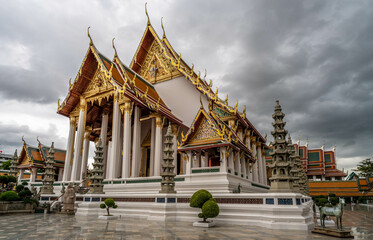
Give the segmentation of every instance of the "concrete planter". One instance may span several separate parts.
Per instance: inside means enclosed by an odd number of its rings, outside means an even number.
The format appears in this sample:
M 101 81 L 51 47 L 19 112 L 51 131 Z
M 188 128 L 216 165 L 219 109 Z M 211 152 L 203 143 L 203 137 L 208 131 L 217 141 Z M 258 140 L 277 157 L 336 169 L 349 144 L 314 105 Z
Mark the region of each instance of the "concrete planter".
M 23 201 L 6 202 L 4 201 L 5 202 L 0 202 L 0 213 L 17 213 L 30 212 L 34 212 L 33 203 L 23 203 Z

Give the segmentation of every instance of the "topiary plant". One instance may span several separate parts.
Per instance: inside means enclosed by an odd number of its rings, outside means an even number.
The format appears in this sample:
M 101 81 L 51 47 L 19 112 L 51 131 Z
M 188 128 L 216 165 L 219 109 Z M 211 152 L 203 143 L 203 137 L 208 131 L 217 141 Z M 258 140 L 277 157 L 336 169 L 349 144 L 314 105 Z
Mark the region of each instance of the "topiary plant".
M 0 196 L 0 201 L 19 201 L 20 199 L 20 198 L 16 192 L 14 191 L 9 191 L 2 193 Z
M 199 213 L 198 216 L 199 218 L 203 218 L 203 222 L 207 222 L 207 218 L 213 218 L 219 215 L 219 207 L 214 198 L 213 200 L 211 193 L 210 193 L 206 190 L 198 190 L 198 191 L 194 193 L 190 200 L 190 206 L 194 208 L 201 208 L 203 213 Z
M 23 181 L 22 184 L 22 185 L 26 186 L 24 185 L 28 185 L 29 184 L 25 181 Z
M 103 204 L 102 202 L 100 205 L 100 208 L 105 209 L 105 207 L 107 211 L 107 215 L 105 216 L 111 216 L 109 212 L 109 208 L 114 208 L 114 209 L 118 207 L 115 203 L 115 201 L 113 199 L 109 198 L 105 200 Z
M 21 185 L 17 185 L 15 190 L 16 190 L 17 193 L 21 192 L 25 187 L 23 186 L 25 185 L 19 184 Z

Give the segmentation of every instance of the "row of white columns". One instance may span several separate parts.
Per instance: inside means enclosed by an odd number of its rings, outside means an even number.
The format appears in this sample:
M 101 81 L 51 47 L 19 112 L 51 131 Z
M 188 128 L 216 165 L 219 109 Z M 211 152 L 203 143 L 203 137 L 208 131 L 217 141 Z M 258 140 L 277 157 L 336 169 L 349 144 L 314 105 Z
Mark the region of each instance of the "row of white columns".
M 132 103 L 127 99 L 122 107 L 124 111 L 122 123 L 121 116 L 122 116 L 117 96 L 114 97 L 113 112 L 112 137 L 111 141 L 107 145 L 108 117 L 108 112 L 104 111 L 102 118 L 101 132 L 100 136 L 104 145 L 104 173 L 106 179 L 126 178 L 139 176 L 141 157 L 141 128 L 142 124 L 140 120 L 141 114 L 141 110 L 137 105 L 132 112 Z M 85 130 L 86 105 L 84 99 L 81 99 L 81 105 L 77 129 L 74 116 L 70 120 L 70 125 L 64 171 L 62 181 L 77 181 L 82 180 L 86 172 L 88 160 L 89 147 L 90 139 L 89 141 L 90 132 Z M 159 115 L 155 115 L 151 120 L 151 151 L 149 171 L 149 176 L 159 176 L 161 171 L 162 145 L 163 118 Z M 175 150 L 174 153 L 175 164 L 177 157 L 177 141 L 175 136 L 174 141 Z M 133 121 L 133 131 L 132 129 L 131 116 L 134 111 Z

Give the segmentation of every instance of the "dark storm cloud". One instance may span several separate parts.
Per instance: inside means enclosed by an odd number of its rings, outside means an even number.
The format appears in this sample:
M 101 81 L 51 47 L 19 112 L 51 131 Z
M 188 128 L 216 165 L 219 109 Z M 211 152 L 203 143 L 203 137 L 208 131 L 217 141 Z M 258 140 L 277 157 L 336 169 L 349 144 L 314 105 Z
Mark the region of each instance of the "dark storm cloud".
M 26 143 L 32 146 L 37 146 L 37 136 L 42 144 L 49 146 L 53 140 L 56 148 L 65 148 L 66 144 L 66 139 L 61 137 L 57 136 L 56 125 L 51 124 L 42 131 L 38 131 L 38 132 L 31 130 L 28 126 L 24 125 L 10 124 L 5 124 L 0 121 L 0 149 L 5 153 L 14 153 L 15 149 L 17 149 L 19 154 L 22 149 L 23 144 L 22 137 L 25 139 Z
M 279 99 L 286 115 L 287 127 L 294 141 L 301 135 L 303 145 L 309 136 L 311 147 L 320 147 L 324 142 L 329 149 L 337 142 L 337 158 L 363 158 L 372 156 L 373 132 L 371 125 L 373 118 L 372 107 L 373 97 L 373 4 L 368 1 L 347 1 L 258 1 L 150 1 L 148 6 L 151 22 L 161 37 L 160 18 L 163 17 L 166 34 L 176 51 L 181 52 L 184 59 L 190 64 L 195 63 L 195 70 L 208 70 L 207 79 L 212 78 L 215 86 L 219 86 L 220 97 L 224 99 L 227 92 L 232 105 L 238 98 L 240 110 L 247 104 L 247 116 L 263 135 L 271 131 L 272 114 L 275 100 Z M 123 62 L 129 64 L 146 26 L 143 2 L 133 1 L 89 1 L 63 3 L 56 1 L 46 3 L 34 2 L 30 4 L 7 1 L 0 10 L 0 46 L 10 46 L 14 48 L 8 62 L 0 61 L 0 95 L 12 99 L 42 103 L 54 102 L 66 95 L 68 79 L 76 75 L 88 46 L 86 31 L 87 26 L 92 26 L 91 31 L 96 47 L 110 59 L 113 55 L 111 44 L 112 37 L 116 37 L 116 46 Z M 357 163 L 341 162 L 344 167 L 350 167 Z M 16 57 L 23 54 L 28 58 Z M 24 64 L 11 64 L 20 61 Z

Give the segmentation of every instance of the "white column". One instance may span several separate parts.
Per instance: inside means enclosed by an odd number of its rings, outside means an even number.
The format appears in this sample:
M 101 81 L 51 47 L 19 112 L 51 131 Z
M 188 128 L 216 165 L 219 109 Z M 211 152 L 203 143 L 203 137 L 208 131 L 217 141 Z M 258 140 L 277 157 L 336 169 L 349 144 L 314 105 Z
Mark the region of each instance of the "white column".
M 237 171 L 238 178 L 239 177 L 241 177 L 241 165 L 240 154 L 238 151 L 236 154 Z
M 177 176 L 177 169 L 178 165 L 177 158 L 177 152 L 178 148 L 177 143 L 177 134 L 178 126 L 176 124 L 172 124 L 173 143 L 173 151 L 174 149 L 173 155 L 173 159 L 174 159 L 173 163 L 175 167 L 174 170 L 174 172 Z
M 36 182 L 37 176 L 37 168 L 31 168 L 30 175 L 30 182 Z
M 258 161 L 256 148 L 256 144 L 253 144 L 253 154 L 256 160 L 255 164 L 253 166 L 253 178 L 255 179 L 252 179 L 256 182 L 260 181 L 259 180 L 258 175 Z
M 122 178 L 129 178 L 130 176 L 130 167 L 131 147 L 131 103 L 128 101 L 125 102 L 124 111 L 124 115 L 123 138 L 123 149 L 122 170 Z
M 80 180 L 83 180 L 85 175 L 86 179 L 88 177 L 87 174 L 88 161 L 89 149 L 90 140 L 89 139 L 90 135 L 90 131 L 88 129 L 84 134 L 83 151 L 82 160 L 81 171 Z
M 25 170 L 24 169 L 20 169 L 19 176 L 18 177 L 18 181 L 21 185 L 22 180 L 24 177 L 24 172 Z
M 64 169 L 63 168 L 59 168 L 58 179 L 58 181 L 62 181 Z
M 151 136 L 150 157 L 150 161 L 149 176 L 153 176 L 154 174 L 154 168 L 155 150 L 155 139 L 156 123 L 154 118 L 152 118 L 151 121 Z
M 207 167 L 208 165 L 208 151 L 205 151 L 204 157 L 202 161 L 201 162 L 201 166 L 203 167 Z
M 80 172 L 79 171 L 81 164 L 81 152 L 83 140 L 83 136 L 85 127 L 85 112 L 86 104 L 85 99 L 81 98 L 80 103 L 80 110 L 78 124 L 77 135 L 75 143 L 74 152 L 74 157 L 73 161 L 72 172 L 70 181 L 75 181 L 79 180 L 80 176 Z
M 156 127 L 155 146 L 155 150 L 154 169 L 154 176 L 160 176 L 161 165 L 162 143 L 162 132 L 163 122 L 161 117 L 157 115 L 156 120 Z
M 73 154 L 74 145 L 75 133 L 75 127 L 76 121 L 75 117 L 71 117 L 70 120 L 70 125 L 68 139 L 67 144 L 67 148 L 65 157 L 64 168 L 64 172 L 62 181 L 70 181 L 71 173 L 71 162 Z
M 107 162 L 108 154 L 107 136 L 108 122 L 108 113 L 106 109 L 105 109 L 102 116 L 101 128 L 100 132 L 100 136 L 103 146 L 103 164 L 104 164 L 103 168 L 104 174 L 104 178 L 106 178 L 106 171 L 108 167 L 108 160 Z
M 191 151 L 187 151 L 187 156 L 186 169 L 185 173 L 186 175 L 190 175 L 191 174 L 192 162 L 193 158 L 192 160 L 192 153 Z
M 140 117 L 141 109 L 137 106 L 135 106 L 134 117 L 134 129 L 133 133 L 132 152 L 132 166 L 131 177 L 138 177 L 139 175 L 139 167 L 141 159 L 141 153 L 140 149 L 141 139 L 141 126 Z
M 253 163 L 249 162 L 248 167 L 248 171 L 249 179 L 250 181 L 254 181 L 253 172 Z
M 120 112 L 118 100 L 118 93 L 115 93 L 114 99 L 113 114 L 112 134 L 112 138 L 111 161 L 111 167 L 110 176 L 107 177 L 110 179 L 118 178 L 117 171 L 118 166 L 119 168 L 120 150 L 120 120 L 121 114 Z
M 112 172 L 112 167 L 111 167 L 113 163 L 112 154 L 112 141 L 109 141 L 107 145 L 108 145 L 108 154 L 107 158 L 108 168 L 106 170 L 106 179 L 109 179 L 112 178 L 108 176 L 112 176 L 111 170 Z
M 258 142 L 257 149 L 257 154 L 258 170 L 258 182 L 263 184 L 264 183 L 263 174 L 263 166 L 262 157 L 261 148 L 261 144 L 262 143 Z
M 226 151 L 226 147 L 221 147 L 220 150 L 220 172 L 222 173 L 226 173 L 227 171 L 227 166 Z
M 262 156 L 262 167 L 263 165 L 262 172 L 263 180 L 263 184 L 267 185 L 267 175 L 266 162 L 264 148 L 261 152 Z
M 228 162 L 229 162 L 228 166 L 229 164 L 229 170 L 230 168 L 231 174 L 233 174 L 234 176 L 235 172 L 234 161 L 233 151 L 229 151 Z
M 241 171 L 243 175 L 244 180 L 245 179 L 247 179 L 246 176 L 247 178 L 247 173 L 246 169 L 245 158 L 243 157 L 240 159 L 241 163 Z

